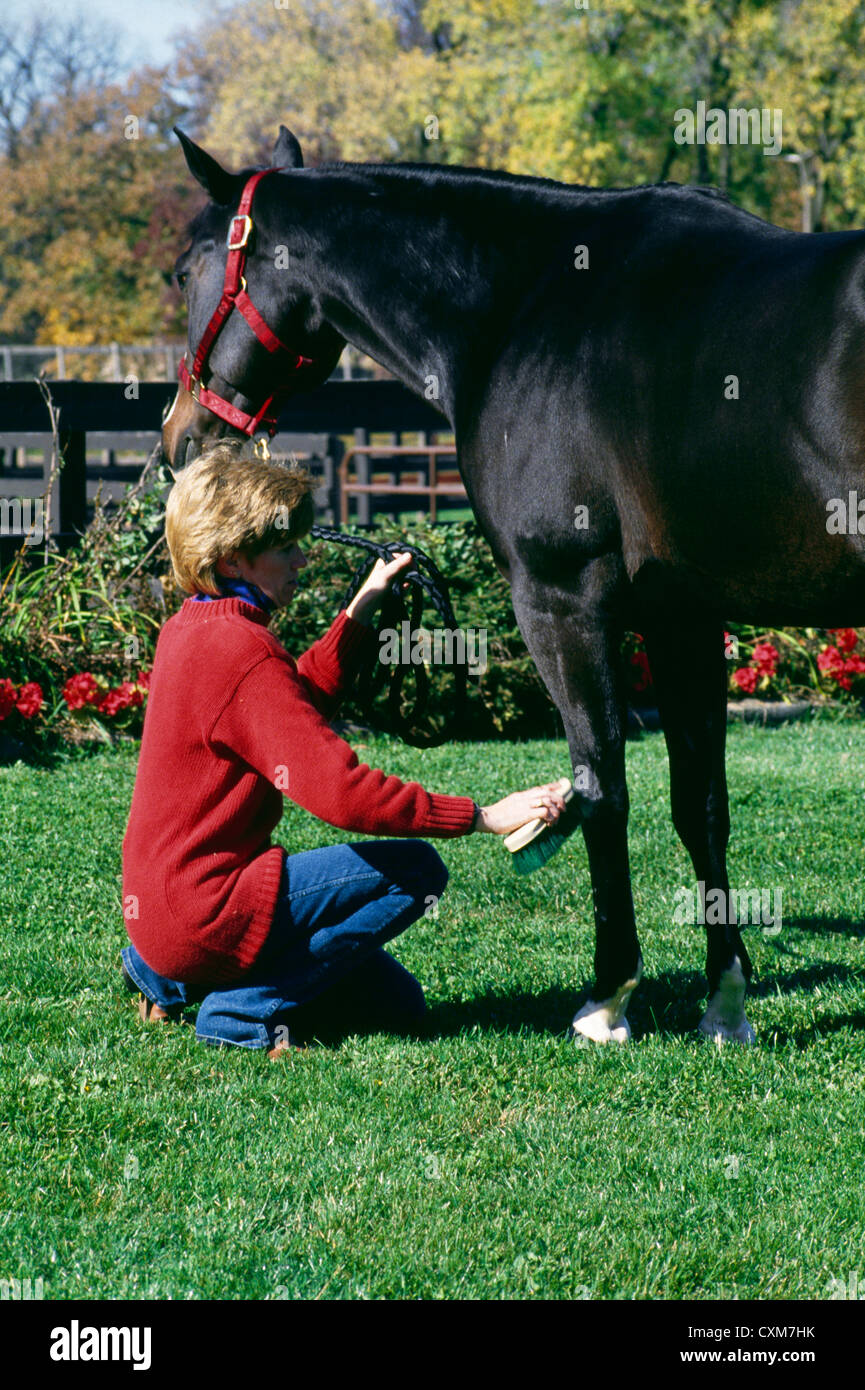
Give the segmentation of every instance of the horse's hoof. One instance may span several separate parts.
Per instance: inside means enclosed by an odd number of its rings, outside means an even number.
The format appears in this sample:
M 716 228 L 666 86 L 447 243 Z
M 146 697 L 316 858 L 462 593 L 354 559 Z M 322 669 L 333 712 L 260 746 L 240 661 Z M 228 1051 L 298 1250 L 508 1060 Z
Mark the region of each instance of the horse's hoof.
M 718 988 L 710 1000 L 704 1015 L 698 1026 L 698 1032 L 719 1044 L 728 1041 L 749 1045 L 755 1043 L 756 1035 L 744 1012 L 744 1002 L 746 982 L 739 958 L 735 957 L 730 969 L 722 973 Z
M 625 1013 L 631 995 L 638 984 L 643 969 L 640 964 L 636 977 L 625 982 L 612 997 L 599 1003 L 590 999 L 574 1017 L 571 1028 L 577 1042 L 584 1039 L 598 1043 L 627 1043 L 631 1038 L 631 1031 Z
M 698 1032 L 720 1045 L 728 1041 L 749 1045 L 753 1044 L 756 1040 L 756 1034 L 745 1015 L 737 1026 L 733 1027 L 709 1020 L 705 1016 L 698 1026 Z
M 606 1006 L 589 1000 L 572 1021 L 571 1029 L 577 1042 L 585 1040 L 600 1043 L 614 1042 L 623 1043 L 630 1041 L 631 1032 L 627 1019 L 623 1018 L 617 1023 Z

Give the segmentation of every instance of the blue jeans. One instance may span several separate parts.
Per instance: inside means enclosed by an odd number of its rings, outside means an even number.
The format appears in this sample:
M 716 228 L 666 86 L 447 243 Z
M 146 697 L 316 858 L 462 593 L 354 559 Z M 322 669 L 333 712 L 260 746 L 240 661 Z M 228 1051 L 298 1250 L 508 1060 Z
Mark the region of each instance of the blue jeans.
M 208 991 L 205 985 L 189 986 L 157 975 L 130 944 L 121 954 L 128 974 L 148 1000 L 168 1010 L 201 1000 L 196 1027 L 197 1036 L 205 1042 L 255 1048 L 272 1047 L 289 1029 L 293 1038 L 336 1029 L 342 1032 L 404 1026 L 422 1015 L 426 1003 L 417 980 L 380 948 L 423 914 L 442 895 L 448 879 L 446 867 L 434 847 L 420 840 L 388 840 L 339 845 L 286 856 L 272 928 L 252 969 L 234 985 Z

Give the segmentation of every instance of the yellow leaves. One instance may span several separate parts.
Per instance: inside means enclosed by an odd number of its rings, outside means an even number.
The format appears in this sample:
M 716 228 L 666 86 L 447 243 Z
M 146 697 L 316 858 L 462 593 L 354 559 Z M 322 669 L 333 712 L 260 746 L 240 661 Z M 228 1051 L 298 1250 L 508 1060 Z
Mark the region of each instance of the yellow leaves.
M 173 301 L 160 273 L 174 261 L 185 224 L 200 200 L 189 186 L 181 161 L 159 130 L 171 113 L 160 81 L 137 76 L 126 85 L 83 95 L 50 111 L 49 134 L 37 142 L 25 132 L 20 160 L 0 162 L 5 197 L 0 202 L 0 334 L 18 341 L 60 342 L 82 345 L 162 336 Z M 134 129 L 138 139 L 125 138 Z
M 708 0 L 610 0 L 582 12 L 567 0 L 428 0 L 421 17 L 428 34 L 445 25 L 442 43 L 403 48 L 391 10 L 375 0 L 293 0 L 282 10 L 269 3 L 224 8 L 185 41 L 171 75 L 194 105 L 179 121 L 232 168 L 268 159 L 280 122 L 292 127 L 308 162 L 407 160 L 480 165 L 581 183 L 621 186 L 660 179 L 729 178 L 734 198 L 776 221 L 795 226 L 803 197 L 820 202 L 826 189 L 826 227 L 859 222 L 865 199 L 865 0 L 832 0 L 781 7 L 745 0 L 721 6 Z M 179 115 L 164 75 L 143 70 L 123 84 L 84 94 L 43 113 L 46 135 L 24 134 L 22 162 L 0 168 L 0 331 L 5 337 L 85 343 L 160 335 L 184 325 L 180 300 L 161 281 L 182 244 L 183 225 L 202 202 L 168 130 Z M 673 145 L 673 112 L 700 99 L 721 107 L 782 108 L 783 154 L 815 152 L 813 168 L 755 156 L 754 150 Z M 131 117 L 140 138 L 127 139 Z
M 285 9 L 246 7 L 219 19 L 188 40 L 183 53 L 182 72 L 209 89 L 208 118 L 203 141 L 232 165 L 248 164 L 252 152 L 270 150 L 280 122 L 286 122 L 300 139 L 306 161 L 392 157 L 406 148 L 407 88 L 402 74 L 418 76 L 415 56 L 400 53 L 394 28 L 374 0 L 321 0 L 314 10 L 293 4 Z M 393 132 L 401 130 L 403 136 L 392 149 Z M 242 65 L 235 60 L 238 52 L 245 54 Z

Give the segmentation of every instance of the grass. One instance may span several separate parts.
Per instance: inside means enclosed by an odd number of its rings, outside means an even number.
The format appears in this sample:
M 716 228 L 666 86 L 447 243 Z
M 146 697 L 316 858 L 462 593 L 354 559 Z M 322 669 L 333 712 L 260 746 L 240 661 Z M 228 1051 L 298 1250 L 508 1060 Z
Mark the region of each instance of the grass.
M 629 747 L 632 865 L 646 976 L 630 1010 L 635 1042 L 624 1050 L 581 1048 L 568 1041 L 567 1028 L 591 969 L 593 934 L 585 854 L 579 836 L 538 874 L 521 880 L 492 836 L 439 843 L 452 878 L 436 917 L 423 918 L 395 943 L 394 952 L 424 983 L 431 1008 L 424 1037 L 356 1036 L 270 1064 L 264 1055 L 206 1049 L 185 1028 L 143 1029 L 119 982 L 116 953 L 125 941 L 120 905 L 120 845 L 135 774 L 135 747 L 108 750 L 39 770 L 19 764 L 0 773 L 0 822 L 3 832 L 0 1118 L 0 1278 L 43 1278 L 46 1298 L 698 1298 L 827 1298 L 831 1279 L 865 1281 L 865 1195 L 861 1175 L 865 1098 L 862 835 L 865 824 L 865 738 L 861 724 L 817 722 L 774 730 L 731 727 L 728 760 L 734 833 L 729 862 L 733 886 L 782 887 L 784 922 L 778 937 L 748 931 L 757 974 L 749 1009 L 759 1045 L 720 1051 L 692 1034 L 703 1004 L 703 931 L 671 923 L 675 888 L 693 885 L 689 863 L 671 828 L 664 741 L 652 734 Z M 437 790 L 463 791 L 483 800 L 568 769 L 563 744 L 453 746 L 422 753 L 372 738 L 360 756 Z M 289 805 L 280 830 L 295 851 L 347 838 Z

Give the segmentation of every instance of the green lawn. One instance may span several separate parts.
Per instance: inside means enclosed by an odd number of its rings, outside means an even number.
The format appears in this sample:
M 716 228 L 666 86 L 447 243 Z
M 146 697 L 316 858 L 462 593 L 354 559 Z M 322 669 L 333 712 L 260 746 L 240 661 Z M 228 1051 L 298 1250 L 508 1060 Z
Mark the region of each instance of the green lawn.
M 734 828 L 731 883 L 783 888 L 784 925 L 778 937 L 748 932 L 757 975 L 749 1010 L 759 1045 L 720 1051 L 692 1034 L 702 1007 L 702 929 L 672 925 L 675 888 L 692 883 L 689 865 L 670 823 L 663 739 L 652 734 L 629 747 L 632 867 L 646 974 L 630 1010 L 635 1042 L 627 1049 L 577 1048 L 566 1031 L 590 971 L 593 937 L 585 853 L 579 836 L 538 875 L 519 879 L 493 836 L 439 844 L 452 872 L 437 918 L 424 918 L 396 942 L 395 952 L 428 988 L 429 1026 L 424 1037 L 356 1036 L 270 1064 L 263 1053 L 215 1052 L 178 1026 L 145 1031 L 119 981 L 116 957 L 125 937 L 120 909 L 120 844 L 134 779 L 135 749 L 110 750 L 42 770 L 20 765 L 0 771 L 0 822 L 3 832 L 0 1118 L 0 1278 L 43 1278 L 46 1298 L 779 1298 L 826 1298 L 833 1278 L 865 1285 L 863 1142 L 865 1123 L 865 978 L 863 974 L 865 729 L 861 724 L 820 722 L 774 730 L 732 727 L 728 760 Z M 422 754 L 381 738 L 360 749 L 361 757 L 430 786 L 486 799 L 568 770 L 564 744 L 454 746 Z M 290 805 L 280 830 L 297 850 L 345 838 Z

